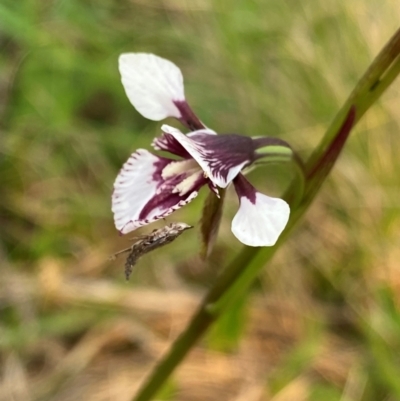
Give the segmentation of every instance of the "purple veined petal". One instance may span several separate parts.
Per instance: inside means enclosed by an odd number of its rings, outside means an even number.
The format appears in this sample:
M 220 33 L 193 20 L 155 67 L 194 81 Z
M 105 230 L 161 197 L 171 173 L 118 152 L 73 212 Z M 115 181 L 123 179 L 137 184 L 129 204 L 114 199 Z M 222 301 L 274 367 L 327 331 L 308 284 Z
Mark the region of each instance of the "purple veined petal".
M 128 98 L 137 111 L 145 117 L 151 120 L 159 121 L 168 117 L 174 117 L 180 119 L 182 115 L 180 110 L 175 103 L 185 103 L 183 77 L 179 68 L 172 62 L 152 54 L 140 53 L 126 53 L 119 56 L 119 69 L 123 85 Z
M 154 138 L 151 145 L 155 150 L 168 152 L 186 159 L 191 158 L 191 156 L 181 144 L 172 136 L 168 134 L 162 134 L 162 136 Z
M 266 246 L 273 246 L 284 229 L 288 221 L 290 213 L 289 205 L 283 199 L 269 197 L 256 191 L 254 187 L 240 174 L 234 181 L 235 188 L 239 197 L 240 205 L 238 212 L 233 218 L 231 228 L 233 233 L 239 241 L 246 245 L 255 247 Z
M 114 183 L 114 191 L 112 197 L 112 208 L 116 227 L 123 235 L 140 227 L 151 223 L 167 216 L 188 203 L 196 197 L 201 186 L 207 182 L 199 168 L 194 173 L 192 168 L 187 168 L 188 163 L 192 160 L 176 161 L 154 155 L 146 150 L 140 149 L 132 154 L 121 170 Z
M 179 156 L 183 158 L 190 158 L 192 157 L 186 150 L 173 136 L 169 134 L 163 133 L 162 136 L 156 138 L 152 141 L 151 146 L 156 150 L 169 152 L 170 153 Z M 200 131 L 205 134 L 213 135 L 217 135 L 216 132 L 210 129 L 204 129 Z M 187 133 L 187 137 L 191 137 L 199 131 Z
M 199 130 L 194 132 L 189 136 L 184 135 L 179 130 L 164 124 L 161 129 L 164 133 L 172 135 L 200 165 L 209 179 L 216 185 L 222 188 L 226 188 L 231 181 L 237 176 L 244 167 L 254 161 L 255 157 L 253 142 L 251 138 L 235 134 L 215 135 L 210 134 L 209 130 Z

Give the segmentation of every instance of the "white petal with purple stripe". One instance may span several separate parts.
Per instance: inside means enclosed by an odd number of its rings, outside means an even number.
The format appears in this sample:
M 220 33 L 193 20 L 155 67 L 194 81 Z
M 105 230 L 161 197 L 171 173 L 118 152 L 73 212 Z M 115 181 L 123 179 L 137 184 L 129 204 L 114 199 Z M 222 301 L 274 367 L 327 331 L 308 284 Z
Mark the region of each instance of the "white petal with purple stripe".
M 140 53 L 126 53 L 119 56 L 119 69 L 123 85 L 127 96 L 132 104 L 140 114 L 151 120 L 159 121 L 167 117 L 181 118 L 181 113 L 175 103 L 185 101 L 183 79 L 180 69 L 172 62 L 152 54 Z
M 204 178 L 199 169 L 187 165 L 192 161 L 185 161 L 179 162 L 154 155 L 146 150 L 140 149 L 132 154 L 121 170 L 114 183 L 114 191 L 112 197 L 112 208 L 116 228 L 124 234 L 165 217 L 188 203 L 197 196 L 199 188 L 206 183 Z M 182 163 L 180 169 L 178 163 Z
M 237 176 L 244 167 L 252 161 L 254 154 L 253 140 L 248 137 L 233 134 L 221 135 L 214 135 L 214 132 L 206 129 L 193 132 L 189 135 L 185 135 L 175 128 L 167 125 L 163 125 L 162 130 L 165 134 L 173 136 L 180 144 L 197 162 L 211 181 L 217 186 L 221 188 L 226 188 L 231 181 Z

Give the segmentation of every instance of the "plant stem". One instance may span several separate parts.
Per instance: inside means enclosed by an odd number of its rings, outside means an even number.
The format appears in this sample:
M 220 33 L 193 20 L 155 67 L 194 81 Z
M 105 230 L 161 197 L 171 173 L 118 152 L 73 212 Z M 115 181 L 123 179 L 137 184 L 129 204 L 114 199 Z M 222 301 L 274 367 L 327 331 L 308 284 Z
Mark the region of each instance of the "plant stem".
M 288 225 L 275 246 L 271 248 L 243 248 L 230 264 L 223 271 L 207 294 L 188 326 L 175 342 L 170 350 L 158 364 L 133 401 L 148 401 L 155 395 L 172 372 L 207 329 L 228 307 L 237 297 L 242 296 L 252 283 L 260 271 L 284 242 L 307 210 L 335 163 L 352 129 L 370 107 L 390 85 L 400 72 L 400 30 L 398 30 L 373 62 L 331 124 L 320 144 L 310 157 L 305 166 L 306 179 L 303 199 L 296 206 L 292 211 Z M 283 198 L 290 200 L 296 192 L 296 182 L 293 182 Z

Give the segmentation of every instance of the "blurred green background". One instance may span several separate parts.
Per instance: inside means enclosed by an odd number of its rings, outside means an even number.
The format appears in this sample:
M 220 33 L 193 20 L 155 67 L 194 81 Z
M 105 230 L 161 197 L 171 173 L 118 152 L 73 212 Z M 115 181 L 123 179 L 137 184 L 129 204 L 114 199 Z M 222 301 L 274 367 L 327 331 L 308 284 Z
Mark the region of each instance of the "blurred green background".
M 318 143 L 331 120 L 372 60 L 399 25 L 400 11 L 398 0 L 316 0 L 310 1 L 276 0 L 117 0 L 2 0 L 0 4 L 0 295 L 0 401 L 129 400 L 146 373 L 183 328 L 221 268 L 234 257 L 240 245 L 230 232 L 230 222 L 238 207 L 234 191 L 229 192 L 218 241 L 209 261 L 204 264 L 198 257 L 200 246 L 198 230 L 188 231 L 173 244 L 141 259 L 128 283 L 124 281 L 123 259 L 107 262 L 108 255 L 131 244 L 128 237 L 119 237 L 113 225 L 110 200 L 114 178 L 129 154 L 139 147 L 147 148 L 162 124 L 143 119 L 126 100 L 117 69 L 117 56 L 124 51 L 151 52 L 173 61 L 183 70 L 187 100 L 206 125 L 220 132 L 277 136 L 288 141 L 306 158 Z M 400 399 L 400 157 L 400 84 L 398 80 L 357 126 L 333 172 L 301 226 L 259 278 L 248 298 L 233 308 L 181 366 L 160 398 L 180 400 L 289 400 L 392 401 Z M 291 180 L 291 173 L 286 167 L 274 166 L 252 172 L 249 179 L 264 193 L 279 195 Z M 205 193 L 168 219 L 197 225 Z M 163 223 L 142 229 L 144 233 Z

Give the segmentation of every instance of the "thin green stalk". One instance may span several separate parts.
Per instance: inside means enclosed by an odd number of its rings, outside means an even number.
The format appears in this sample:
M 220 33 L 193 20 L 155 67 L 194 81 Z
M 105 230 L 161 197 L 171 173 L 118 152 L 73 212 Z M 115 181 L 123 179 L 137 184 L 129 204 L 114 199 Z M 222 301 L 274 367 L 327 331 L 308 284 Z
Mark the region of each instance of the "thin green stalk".
M 207 294 L 188 326 L 175 342 L 170 350 L 155 368 L 136 396 L 132 401 L 148 401 L 156 394 L 175 368 L 209 327 L 229 306 L 236 298 L 243 295 L 248 289 L 261 270 L 285 241 L 307 210 L 335 163 L 352 129 L 364 114 L 371 106 L 390 85 L 400 72 L 400 30 L 398 30 L 381 52 L 361 79 L 352 93 L 331 124 L 320 144 L 307 162 L 305 167 L 306 177 L 305 193 L 302 200 L 292 211 L 287 227 L 273 248 L 243 248 L 230 264 L 223 271 Z M 285 198 L 291 200 L 296 192 L 296 182 L 293 182 L 286 193 Z

